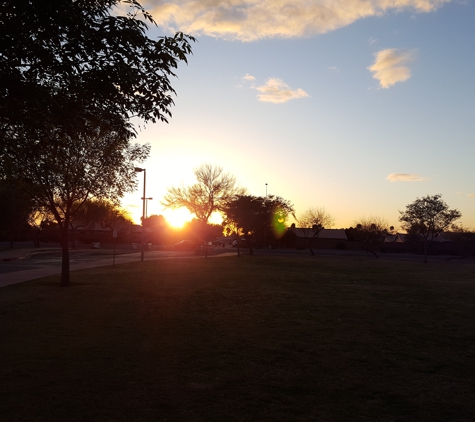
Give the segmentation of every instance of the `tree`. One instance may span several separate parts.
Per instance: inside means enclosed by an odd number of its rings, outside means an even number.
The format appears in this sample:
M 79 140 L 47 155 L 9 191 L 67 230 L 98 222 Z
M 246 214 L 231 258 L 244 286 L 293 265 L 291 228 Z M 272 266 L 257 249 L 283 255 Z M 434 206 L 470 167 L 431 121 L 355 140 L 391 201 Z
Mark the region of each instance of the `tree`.
M 453 233 L 455 241 L 461 246 L 461 250 L 459 252 L 459 259 L 471 258 L 475 250 L 475 231 L 472 229 L 465 228 L 462 226 L 455 225 L 451 227 L 451 232 Z M 452 259 L 455 257 L 451 257 L 446 260 Z
M 81 136 L 59 139 L 53 146 L 36 139 L 25 138 L 14 150 L 3 155 L 3 161 L 8 163 L 13 178 L 22 181 L 22 187 L 34 200 L 36 204 L 49 210 L 57 223 L 60 232 L 62 251 L 62 262 L 61 285 L 66 287 L 69 283 L 69 252 L 68 248 L 70 224 L 86 201 L 92 198 L 106 198 L 115 203 L 127 192 L 133 191 L 137 184 L 136 174 L 134 168 L 135 162 L 141 162 L 149 155 L 150 146 L 129 145 L 129 141 L 114 133 L 103 133 L 98 129 L 96 137 Z
M 35 207 L 28 217 L 28 223 L 33 230 L 34 234 L 34 239 L 33 241 L 35 249 L 40 247 L 40 237 L 41 233 L 52 227 L 54 223 L 54 218 L 51 213 L 47 208 L 43 207 Z
M 191 53 L 190 41 L 194 38 L 178 33 L 173 37 L 163 37 L 153 40 L 147 37 L 148 24 L 155 24 L 153 19 L 136 0 L 84 0 L 70 1 L 50 0 L 5 0 L 0 3 L 0 111 L 0 136 L 6 141 L 16 143 L 11 133 L 20 126 L 24 134 L 50 137 L 52 129 L 58 135 L 91 134 L 99 123 L 118 133 L 131 136 L 135 134 L 129 118 L 136 117 L 146 122 L 167 121 L 173 101 L 174 90 L 169 82 L 179 61 L 186 61 L 186 56 Z M 126 15 L 121 14 L 119 6 L 125 6 Z
M 355 229 L 353 229 L 353 239 L 359 241 L 366 252 L 373 254 L 376 258 L 380 258 L 374 250 L 375 245 L 382 243 L 388 234 L 394 230 L 393 226 L 389 227 L 388 222 L 382 218 L 375 216 L 357 219 L 354 223 Z
M 461 212 L 456 209 L 449 209 L 448 205 L 442 199 L 442 194 L 437 194 L 432 196 L 428 195 L 422 198 L 418 198 L 412 203 L 406 206 L 405 212 L 399 211 L 400 215 L 399 220 L 402 224 L 403 229 L 409 232 L 416 233 L 420 236 L 424 252 L 424 263 L 427 263 L 427 259 L 428 249 L 434 238 L 447 229 L 458 219 L 462 216 Z
M 79 204 L 73 204 L 73 207 L 77 207 L 77 212 L 71 217 L 70 226 L 74 243 L 74 233 L 78 228 L 87 227 L 94 229 L 98 224 L 102 228 L 111 230 L 111 235 L 115 231 L 133 224 L 133 221 L 128 212 L 118 206 L 117 204 L 106 199 L 94 199 L 88 199 L 80 207 Z
M 72 217 L 89 197 L 106 198 L 114 202 L 126 192 L 136 188 L 136 178 L 133 162 L 145 159 L 149 152 L 149 146 L 130 145 L 130 141 L 136 133 L 130 119 L 134 117 L 144 122 L 167 121 L 173 101 L 174 91 L 170 83 L 174 68 L 191 53 L 190 41 L 194 39 L 179 33 L 172 37 L 163 37 L 153 41 L 146 36 L 147 24 L 155 22 L 136 0 L 79 0 L 75 1 L 5 0 L 0 5 L 0 141 L 0 176 L 6 176 L 22 181 L 22 185 L 39 206 L 44 206 L 50 210 L 59 226 L 63 253 L 61 285 L 68 286 L 69 279 L 68 231 Z M 125 4 L 129 11 L 125 17 L 113 8 Z
M 224 212 L 226 217 L 225 222 L 226 226 L 231 227 L 231 231 L 236 232 L 238 236 L 244 236 L 251 255 L 253 254 L 252 243 L 252 239 L 262 231 L 270 227 L 273 233 L 276 237 L 280 237 L 284 235 L 286 227 L 286 221 L 289 215 L 294 215 L 294 209 L 292 204 L 288 201 L 278 196 L 270 195 L 263 198 L 250 195 L 237 195 L 227 203 Z
M 312 256 L 316 255 L 315 254 L 312 248 L 312 245 L 315 239 L 317 239 L 324 228 L 329 228 L 334 225 L 335 219 L 332 215 L 323 208 L 309 208 L 297 218 L 297 222 L 305 237 L 309 239 L 308 247 Z
M 169 188 L 167 193 L 161 203 L 166 207 L 174 209 L 185 207 L 203 223 L 207 224 L 210 217 L 214 212 L 223 212 L 228 202 L 236 195 L 244 195 L 245 189 L 237 186 L 236 178 L 232 175 L 224 172 L 222 168 L 208 164 L 204 164 L 193 170 L 197 181 L 198 182 L 189 187 L 173 187 Z
M 203 236 L 202 240 L 205 240 L 205 259 L 208 255 L 208 242 L 213 231 L 208 226 L 209 219 L 213 213 L 218 212 L 222 213 L 228 201 L 236 195 L 244 194 L 245 190 L 237 185 L 236 178 L 229 173 L 225 173 L 222 167 L 210 165 L 206 163 L 194 169 L 194 174 L 197 182 L 191 186 L 187 187 L 182 186 L 169 188 L 161 203 L 167 208 L 175 209 L 185 207 L 193 214 L 200 223 L 201 228 L 199 231 Z

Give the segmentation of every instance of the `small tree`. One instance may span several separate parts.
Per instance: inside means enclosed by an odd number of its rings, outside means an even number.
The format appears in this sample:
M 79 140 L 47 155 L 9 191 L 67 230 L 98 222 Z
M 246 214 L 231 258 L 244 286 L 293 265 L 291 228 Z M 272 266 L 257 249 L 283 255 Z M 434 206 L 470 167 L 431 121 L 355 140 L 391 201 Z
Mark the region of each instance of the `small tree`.
M 315 254 L 312 248 L 312 244 L 319 236 L 321 232 L 324 228 L 329 228 L 334 225 L 335 219 L 332 215 L 323 208 L 308 208 L 304 213 L 300 215 L 297 219 L 298 224 L 304 235 L 308 240 L 308 247 L 310 252 L 313 257 Z
M 253 255 L 252 242 L 253 237 L 270 227 L 275 237 L 281 237 L 285 232 L 287 219 L 289 215 L 294 215 L 294 209 L 292 204 L 288 201 L 278 196 L 270 195 L 264 198 L 250 195 L 239 195 L 228 202 L 224 212 L 226 217 L 225 224 L 227 226 L 239 236 L 245 236 L 250 255 Z
M 38 138 L 26 138 L 9 154 L 5 154 L 3 158 L 8 165 L 13 178 L 22 182 L 22 189 L 30 195 L 38 206 L 48 210 L 58 225 L 61 237 L 62 259 L 61 286 L 69 286 L 69 238 L 70 224 L 87 200 L 94 198 L 106 198 L 111 201 L 117 203 L 124 193 L 133 191 L 137 184 L 136 174 L 133 163 L 145 160 L 149 154 L 150 146 L 131 145 L 128 139 L 114 133 L 103 133 L 99 128 L 95 137 L 81 136 L 59 139 L 54 146 Z
M 442 199 L 442 194 L 437 194 L 432 196 L 428 195 L 422 198 L 418 198 L 412 203 L 406 206 L 405 212 L 399 211 L 400 215 L 399 220 L 402 224 L 403 229 L 419 235 L 423 246 L 424 254 L 424 263 L 427 263 L 427 259 L 428 249 L 430 245 L 437 236 L 445 230 L 452 226 L 454 222 L 462 216 L 461 212 L 456 209 L 449 209 L 448 205 Z
M 451 229 L 453 235 L 456 242 L 461 246 L 461 250 L 459 250 L 459 258 L 461 259 L 470 258 L 473 254 L 475 250 L 475 231 L 472 229 L 464 228 L 462 225 L 458 226 L 454 225 Z M 447 260 L 453 259 L 455 257 L 451 257 Z
M 372 254 L 377 258 L 379 258 L 378 254 L 374 251 L 375 246 L 384 242 L 386 235 L 394 230 L 393 226 L 389 227 L 388 222 L 382 218 L 375 216 L 371 216 L 373 217 L 361 218 L 355 221 L 354 224 L 356 228 L 354 232 L 354 239 L 361 242 L 361 244 L 365 251 Z
M 47 208 L 43 207 L 36 207 L 31 213 L 28 218 L 28 223 L 32 228 L 34 233 L 34 237 L 33 241 L 35 249 L 40 247 L 40 236 L 42 232 L 51 227 L 52 224 L 54 224 L 54 218 L 51 213 Z

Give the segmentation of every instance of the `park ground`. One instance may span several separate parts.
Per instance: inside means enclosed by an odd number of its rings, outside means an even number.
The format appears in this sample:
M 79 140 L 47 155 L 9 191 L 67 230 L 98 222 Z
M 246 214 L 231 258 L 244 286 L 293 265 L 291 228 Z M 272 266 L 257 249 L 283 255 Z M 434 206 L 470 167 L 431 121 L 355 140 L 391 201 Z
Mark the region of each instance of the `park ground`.
M 366 256 L 284 257 L 243 255 L 209 259 L 178 259 L 140 262 L 72 272 L 70 288 L 60 288 L 58 275 L 5 287 L 0 290 L 0 420 L 11 421 L 475 421 L 475 261 L 460 260 L 429 262 L 376 259 Z

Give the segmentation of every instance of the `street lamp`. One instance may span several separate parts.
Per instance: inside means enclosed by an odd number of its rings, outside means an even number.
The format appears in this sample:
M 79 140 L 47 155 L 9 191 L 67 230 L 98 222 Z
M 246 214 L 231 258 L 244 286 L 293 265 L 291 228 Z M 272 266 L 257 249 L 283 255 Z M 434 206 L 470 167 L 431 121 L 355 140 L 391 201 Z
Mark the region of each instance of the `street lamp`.
M 144 252 L 145 234 L 144 223 L 146 210 L 146 169 L 144 168 L 136 167 L 134 168 L 135 172 L 144 172 L 143 197 L 142 196 L 143 203 L 142 222 L 141 227 L 142 225 L 141 236 L 141 261 L 145 260 L 144 259 Z
M 151 197 L 147 197 L 149 198 L 145 198 L 145 199 L 146 203 L 145 210 L 145 219 L 149 218 L 148 217 L 148 200 L 153 200 L 153 198 Z M 144 198 L 140 198 L 143 200 Z

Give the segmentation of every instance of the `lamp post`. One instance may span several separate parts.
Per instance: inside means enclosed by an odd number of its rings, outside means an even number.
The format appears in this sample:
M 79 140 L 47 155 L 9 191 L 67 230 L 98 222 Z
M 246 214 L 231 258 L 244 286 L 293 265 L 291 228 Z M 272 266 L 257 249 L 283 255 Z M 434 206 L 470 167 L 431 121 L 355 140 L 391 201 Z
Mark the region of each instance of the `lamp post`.
M 145 219 L 149 218 L 148 217 L 148 200 L 153 200 L 153 198 L 152 197 L 148 197 L 146 198 L 145 199 L 146 203 L 145 204 Z M 142 200 L 145 198 L 141 198 Z
M 141 236 L 141 261 L 145 260 L 144 259 L 144 251 L 145 233 L 144 226 L 146 202 L 146 169 L 144 168 L 135 167 L 135 172 L 143 172 L 144 176 L 143 193 L 143 198 L 142 196 L 143 203 L 142 222 L 141 227 L 142 225 Z
M 267 227 L 265 227 L 264 230 L 264 248 L 266 247 L 267 239 L 267 235 L 266 237 L 267 231 Z M 267 199 L 267 193 L 268 183 L 265 183 L 266 192 L 265 197 L 266 201 Z

